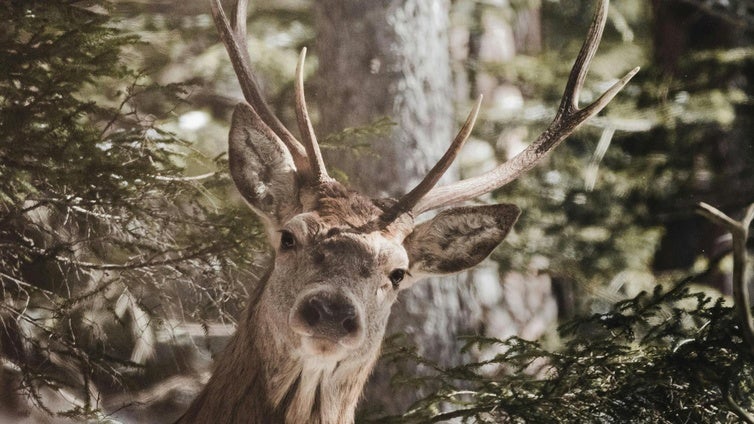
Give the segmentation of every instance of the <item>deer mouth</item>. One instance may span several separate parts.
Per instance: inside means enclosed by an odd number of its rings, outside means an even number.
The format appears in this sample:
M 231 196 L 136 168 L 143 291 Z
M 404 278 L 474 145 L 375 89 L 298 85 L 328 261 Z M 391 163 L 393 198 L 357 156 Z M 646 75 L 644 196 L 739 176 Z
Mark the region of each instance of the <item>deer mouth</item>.
M 295 320 L 291 324 L 291 328 L 295 334 L 299 336 L 301 352 L 305 355 L 326 358 L 339 358 L 343 357 L 350 351 L 358 347 L 361 344 L 359 338 L 347 337 L 333 337 L 329 335 L 322 335 L 296 324 Z
M 313 356 L 329 358 L 334 358 L 344 356 L 349 349 L 340 342 L 338 341 L 334 341 L 328 338 L 302 335 L 301 338 L 301 345 L 302 353 L 308 356 Z

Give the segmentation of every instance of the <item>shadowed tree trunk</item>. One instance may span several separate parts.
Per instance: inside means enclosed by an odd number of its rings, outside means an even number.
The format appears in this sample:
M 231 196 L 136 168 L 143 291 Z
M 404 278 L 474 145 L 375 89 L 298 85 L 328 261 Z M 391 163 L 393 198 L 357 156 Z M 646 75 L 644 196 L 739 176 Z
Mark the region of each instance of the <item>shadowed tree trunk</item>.
M 653 19 L 653 58 L 662 76 L 669 81 L 695 79 L 699 82 L 690 86 L 697 90 L 729 90 L 734 87 L 751 94 L 752 83 L 752 61 L 727 62 L 723 61 L 694 62 L 691 58 L 700 53 L 745 48 L 752 44 L 751 30 L 744 25 L 731 21 L 732 16 L 714 14 L 700 2 L 670 1 L 653 0 L 652 5 Z M 745 210 L 754 195 L 754 187 L 750 174 L 750 166 L 754 151 L 750 135 L 754 127 L 753 108 L 749 102 L 736 103 L 735 119 L 726 126 L 706 124 L 703 129 L 688 125 L 674 130 L 681 141 L 689 144 L 689 139 L 696 144 L 689 156 L 693 155 L 693 174 L 683 183 L 688 204 L 704 201 L 730 212 Z M 690 268 L 701 252 L 713 261 L 723 251 L 732 249 L 729 241 L 719 242 L 724 231 L 707 220 L 676 204 L 670 207 L 686 211 L 680 214 L 670 213 L 664 223 L 666 232 L 655 258 L 655 270 Z M 731 293 L 729 277 L 715 273 L 709 283 L 725 293 Z M 721 187 L 734 188 L 722 191 Z

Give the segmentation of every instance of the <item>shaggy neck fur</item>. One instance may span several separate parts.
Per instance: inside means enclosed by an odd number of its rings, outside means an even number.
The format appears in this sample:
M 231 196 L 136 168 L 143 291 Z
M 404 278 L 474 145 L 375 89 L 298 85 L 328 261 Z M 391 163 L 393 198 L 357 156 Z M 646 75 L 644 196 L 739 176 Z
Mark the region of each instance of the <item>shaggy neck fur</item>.
M 312 358 L 296 357 L 289 346 L 284 346 L 264 319 L 259 319 L 264 309 L 258 300 L 247 309 L 246 317 L 224 351 L 217 360 L 215 372 L 206 386 L 177 423 L 237 423 L 254 424 L 258 423 L 315 424 L 349 424 L 354 422 L 354 412 L 365 382 L 375 363 L 379 352 L 374 352 L 366 362 L 363 357 L 347 358 L 338 362 Z

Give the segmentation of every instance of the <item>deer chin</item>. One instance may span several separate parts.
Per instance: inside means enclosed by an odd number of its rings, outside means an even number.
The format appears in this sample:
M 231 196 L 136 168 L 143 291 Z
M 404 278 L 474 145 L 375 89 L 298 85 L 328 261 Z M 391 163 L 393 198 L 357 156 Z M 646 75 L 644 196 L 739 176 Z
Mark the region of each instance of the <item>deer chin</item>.
M 320 359 L 339 360 L 344 359 L 348 354 L 350 348 L 339 341 L 334 341 L 328 338 L 318 337 L 310 335 L 301 335 L 301 351 L 304 356 L 320 358 Z

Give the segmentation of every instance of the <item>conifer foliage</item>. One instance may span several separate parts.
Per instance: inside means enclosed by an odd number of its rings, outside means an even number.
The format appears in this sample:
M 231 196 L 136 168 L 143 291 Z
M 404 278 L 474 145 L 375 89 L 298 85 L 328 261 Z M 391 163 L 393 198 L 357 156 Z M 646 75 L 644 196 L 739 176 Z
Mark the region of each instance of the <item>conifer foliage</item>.
M 448 369 L 440 368 L 415 355 L 408 348 L 394 348 L 388 355 L 393 360 L 418 362 L 436 370 L 435 376 L 418 381 L 406 379 L 400 383 L 439 387 L 437 391 L 417 403 L 404 416 L 384 418 L 378 422 L 414 423 L 444 422 L 453 418 L 461 418 L 466 422 L 562 423 L 585 422 L 616 423 L 712 423 L 739 422 L 754 405 L 754 373 L 752 349 L 744 340 L 732 307 L 726 305 L 721 298 L 714 298 L 695 289 L 690 278 L 666 290 L 658 285 L 652 293 L 643 292 L 637 296 L 614 304 L 607 312 L 573 320 L 561 326 L 559 331 L 565 342 L 559 349 L 548 349 L 537 343 L 514 337 L 506 340 L 471 338 L 467 349 L 493 344 L 502 345 L 504 352 L 487 361 Z
M 249 253 L 256 250 L 259 232 L 246 210 L 216 201 L 228 185 L 222 158 L 207 158 L 174 135 L 160 128 L 160 123 L 183 98 L 183 86 L 146 83 L 141 73 L 128 67 L 122 59 L 124 47 L 140 42 L 109 25 L 108 1 L 0 1 L 0 142 L 0 384 L 2 410 L 25 409 L 11 394 L 24 394 L 41 408 L 49 408 L 47 401 L 64 394 L 65 406 L 47 411 L 81 418 L 97 414 L 105 394 L 143 385 L 188 368 L 177 353 L 154 355 L 173 334 L 168 330 L 183 318 L 203 322 L 210 318 L 231 320 L 224 310 L 241 308 L 242 279 L 249 277 L 236 269 L 253 270 Z M 188 164 L 209 171 L 197 176 L 186 176 L 183 168 Z

